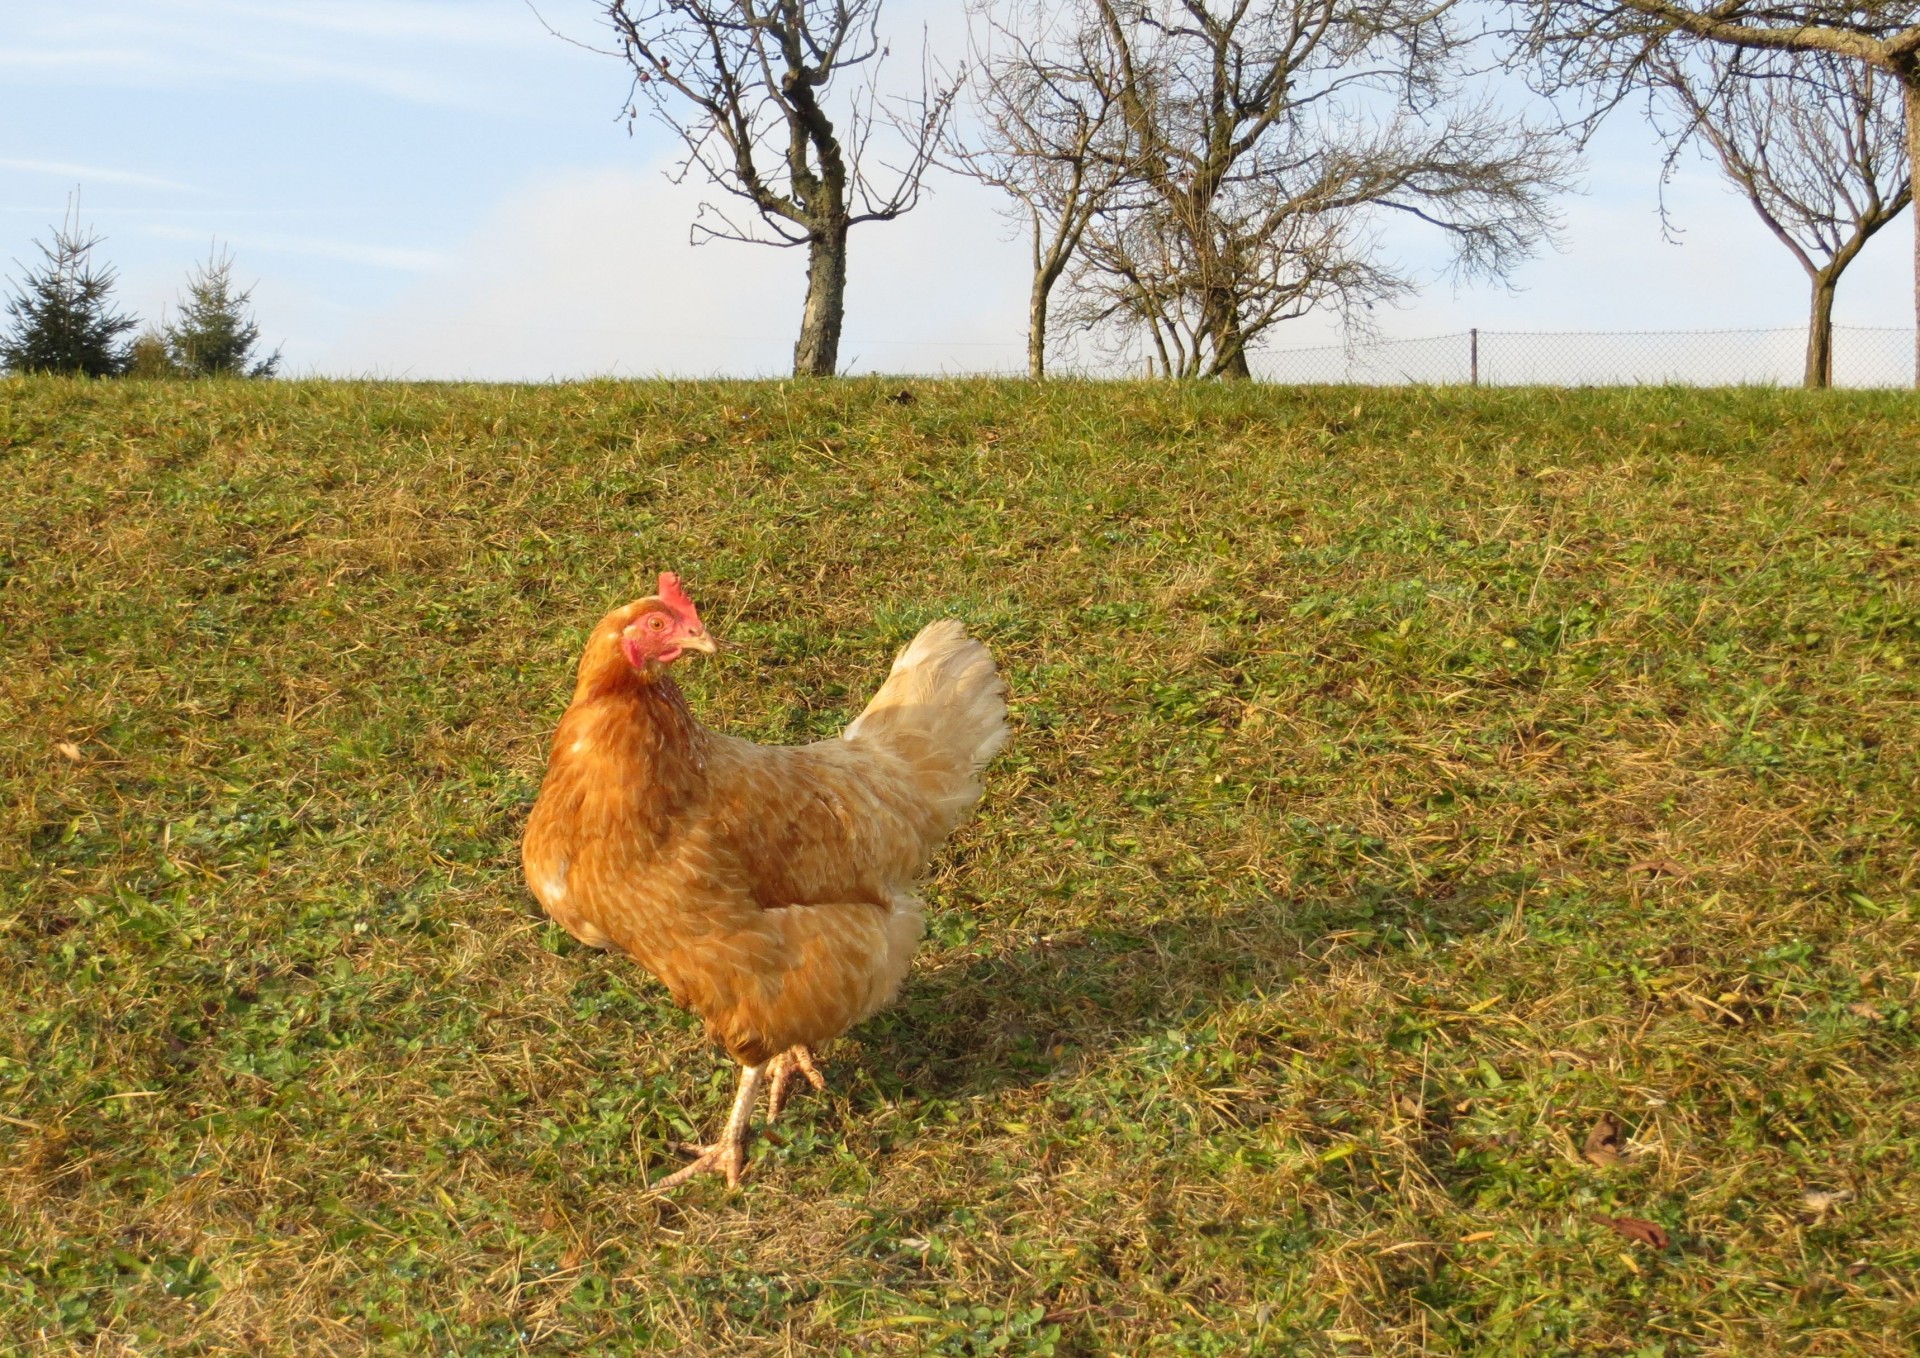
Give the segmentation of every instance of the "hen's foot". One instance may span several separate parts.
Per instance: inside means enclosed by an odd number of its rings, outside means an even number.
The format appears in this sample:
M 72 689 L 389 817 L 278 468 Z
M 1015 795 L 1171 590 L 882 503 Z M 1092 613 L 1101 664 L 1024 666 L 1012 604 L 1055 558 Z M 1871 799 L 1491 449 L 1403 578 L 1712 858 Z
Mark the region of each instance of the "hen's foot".
M 675 1188 L 703 1173 L 723 1173 L 730 1188 L 738 1188 L 746 1167 L 746 1145 L 744 1136 L 737 1140 L 725 1140 L 704 1146 L 693 1143 L 681 1143 L 675 1148 L 695 1156 L 691 1163 L 653 1183 L 648 1191 L 658 1192 Z
M 738 1188 L 745 1169 L 748 1132 L 764 1067 L 742 1067 L 735 1100 L 720 1139 L 710 1145 L 694 1145 L 681 1147 L 696 1155 L 692 1163 L 660 1179 L 650 1186 L 649 1192 L 660 1192 L 680 1186 L 699 1174 L 710 1172 L 725 1173 L 729 1188 Z
M 789 1100 L 792 1087 L 797 1079 L 803 1077 L 817 1091 L 825 1092 L 827 1086 L 825 1078 L 818 1068 L 811 1047 L 796 1044 L 770 1061 L 771 1074 L 769 1083 L 767 1120 L 770 1124 L 777 1119 Z

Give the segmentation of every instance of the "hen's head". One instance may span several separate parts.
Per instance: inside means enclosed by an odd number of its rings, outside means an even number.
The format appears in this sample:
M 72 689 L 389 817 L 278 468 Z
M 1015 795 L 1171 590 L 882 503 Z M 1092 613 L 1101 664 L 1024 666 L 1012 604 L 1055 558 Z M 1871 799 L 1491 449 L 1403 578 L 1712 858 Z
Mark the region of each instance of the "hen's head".
M 661 573 L 656 594 L 637 601 L 616 612 L 610 620 L 617 628 L 619 646 L 629 665 L 643 675 L 650 675 L 690 651 L 711 654 L 717 649 L 699 617 L 695 606 L 674 573 Z

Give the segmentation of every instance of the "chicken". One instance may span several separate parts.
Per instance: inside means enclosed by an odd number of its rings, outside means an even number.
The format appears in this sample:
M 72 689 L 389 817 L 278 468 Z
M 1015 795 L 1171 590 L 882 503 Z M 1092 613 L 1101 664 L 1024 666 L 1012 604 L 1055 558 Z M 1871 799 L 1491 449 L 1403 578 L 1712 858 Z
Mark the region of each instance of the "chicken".
M 930 624 L 901 652 L 875 698 L 839 737 L 803 746 L 763 747 L 699 725 L 668 671 L 689 653 L 713 653 L 715 645 L 676 576 L 661 574 L 656 595 L 613 609 L 594 629 L 580 662 L 573 697 L 552 741 L 548 770 L 525 832 L 521 856 L 528 886 L 548 914 L 582 943 L 621 950 L 657 977 L 741 1067 L 736 1099 L 721 1135 L 656 1189 L 716 1171 L 737 1187 L 745 1165 L 748 1130 L 763 1080 L 768 1085 L 769 1121 L 777 1117 L 796 1078 L 824 1088 L 812 1051 L 884 1007 L 895 997 L 925 928 L 915 881 L 982 794 L 982 769 L 1007 740 L 1005 688 L 987 649 L 952 619 Z

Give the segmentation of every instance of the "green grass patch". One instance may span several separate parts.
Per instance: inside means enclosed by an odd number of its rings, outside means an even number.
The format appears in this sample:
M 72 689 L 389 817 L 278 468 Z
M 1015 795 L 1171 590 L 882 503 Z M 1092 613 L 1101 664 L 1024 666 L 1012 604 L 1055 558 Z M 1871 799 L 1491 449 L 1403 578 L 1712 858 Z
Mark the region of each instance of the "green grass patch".
M 1920 1326 L 1920 833 L 1920 405 L 1903 393 L 1356 390 L 964 382 L 768 384 L 614 383 L 550 387 L 0 381 L 0 1350 L 45 1353 L 1905 1354 Z M 705 1183 L 666 1201 L 641 1195 L 668 1141 L 716 1124 L 732 1073 L 646 975 L 547 926 L 519 882 L 515 848 L 586 627 L 674 567 L 729 650 L 687 678 L 708 723 L 769 742 L 837 731 L 918 624 L 958 614 L 993 645 L 1012 681 L 1015 739 L 931 884 L 931 938 L 898 1006 L 828 1052 L 831 1095 L 802 1098 L 739 1196 Z

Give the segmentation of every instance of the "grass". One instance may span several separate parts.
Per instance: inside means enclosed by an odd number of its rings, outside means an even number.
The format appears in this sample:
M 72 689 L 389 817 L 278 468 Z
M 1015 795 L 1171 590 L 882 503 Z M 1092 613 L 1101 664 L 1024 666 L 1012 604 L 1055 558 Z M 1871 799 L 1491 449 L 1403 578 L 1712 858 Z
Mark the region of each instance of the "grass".
M 548 387 L 0 382 L 0 1116 L 0 1350 L 36 1354 L 1905 1354 L 1920 1331 L 1920 835 L 1920 404 L 1900 393 L 1323 390 L 945 383 L 617 384 Z M 737 1196 L 715 1183 L 648 1199 L 666 1144 L 720 1117 L 732 1076 L 689 1018 L 631 963 L 583 950 L 540 918 L 517 877 L 516 844 L 586 626 L 674 566 L 731 649 L 688 682 L 709 723 L 774 742 L 835 732 L 919 623 L 952 612 L 991 640 L 1015 691 L 1015 741 L 931 885 L 931 938 L 898 1006 L 830 1051 L 831 1096 L 802 1099 Z

